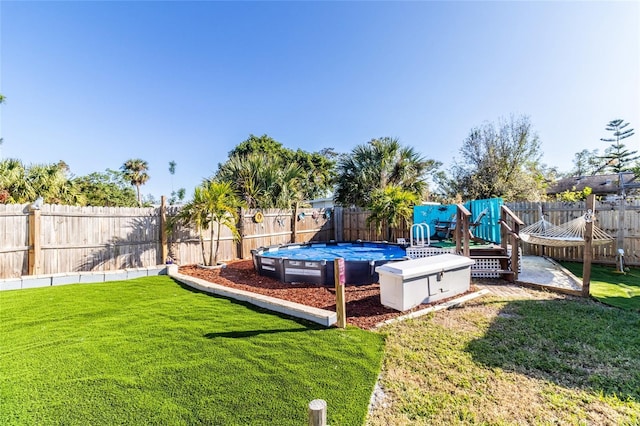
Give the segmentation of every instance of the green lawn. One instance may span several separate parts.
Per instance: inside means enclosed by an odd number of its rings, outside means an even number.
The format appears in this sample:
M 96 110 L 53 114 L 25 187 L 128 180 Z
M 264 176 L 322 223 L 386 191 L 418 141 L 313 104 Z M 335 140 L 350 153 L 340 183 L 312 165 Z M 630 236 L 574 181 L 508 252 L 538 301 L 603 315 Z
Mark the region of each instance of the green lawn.
M 77 425 L 150 424 L 182 425 L 193 424 L 224 425 L 297 425 L 306 424 L 308 402 L 318 397 L 328 402 L 328 422 L 334 425 L 360 425 L 365 421 L 369 399 L 380 368 L 384 342 L 381 335 L 356 329 L 328 329 L 250 308 L 246 305 L 186 289 L 167 277 L 150 277 L 136 280 L 86 285 L 76 285 L 0 292 L 0 425 L 51 424 Z
M 614 266 L 592 265 L 591 275 L 590 290 L 591 295 L 600 301 L 609 305 L 625 309 L 640 311 L 640 269 L 636 268 L 632 268 L 625 274 L 615 273 L 616 269 Z M 574 262 L 564 262 L 561 264 L 575 275 L 582 279 L 583 264 Z
M 640 313 L 612 308 L 588 299 L 540 292 L 530 292 L 538 298 L 517 300 L 513 298 L 485 297 L 466 303 L 459 308 L 439 312 L 430 316 L 390 325 L 382 329 L 388 334 L 381 383 L 387 394 L 387 407 L 376 409 L 369 419 L 369 425 L 553 425 L 640 425 Z

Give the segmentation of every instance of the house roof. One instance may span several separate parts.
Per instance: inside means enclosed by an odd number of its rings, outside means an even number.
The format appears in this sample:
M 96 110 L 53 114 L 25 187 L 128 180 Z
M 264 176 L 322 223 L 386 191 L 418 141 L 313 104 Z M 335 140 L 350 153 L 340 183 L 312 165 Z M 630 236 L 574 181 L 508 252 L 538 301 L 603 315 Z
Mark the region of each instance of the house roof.
M 621 175 L 623 184 L 625 186 L 637 187 L 640 182 L 636 180 L 636 177 L 633 172 L 623 172 L 620 174 L 611 174 L 588 176 L 581 176 L 564 178 L 558 180 L 547 189 L 547 194 L 552 195 L 561 193 L 565 191 L 581 191 L 586 187 L 590 187 L 593 194 L 617 194 L 621 188 L 618 181 Z

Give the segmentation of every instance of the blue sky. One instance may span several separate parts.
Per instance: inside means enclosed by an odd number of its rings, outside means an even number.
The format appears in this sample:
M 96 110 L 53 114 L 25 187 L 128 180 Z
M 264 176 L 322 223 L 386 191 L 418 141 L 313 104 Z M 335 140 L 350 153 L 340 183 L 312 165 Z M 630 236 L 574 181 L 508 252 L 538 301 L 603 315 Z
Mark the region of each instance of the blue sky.
M 543 162 L 564 171 L 571 169 L 574 154 L 584 148 L 605 150 L 606 123 L 618 117 L 630 122 L 638 134 L 627 140 L 627 147 L 640 150 L 640 2 L 31 2 L 1 1 L 0 6 L 0 91 L 8 100 L 1 108 L 2 158 L 20 158 L 25 164 L 66 161 L 75 175 L 118 168 L 130 157 L 149 161 L 151 178 L 142 190 L 157 197 L 184 186 L 190 195 L 195 185 L 215 172 L 230 150 L 249 136 L 267 134 L 289 148 L 316 151 L 329 146 L 343 153 L 375 137 L 390 136 L 449 167 L 472 127 L 513 115 L 528 115 L 542 142 Z M 167 165 L 176 160 L 176 173 L 172 180 Z

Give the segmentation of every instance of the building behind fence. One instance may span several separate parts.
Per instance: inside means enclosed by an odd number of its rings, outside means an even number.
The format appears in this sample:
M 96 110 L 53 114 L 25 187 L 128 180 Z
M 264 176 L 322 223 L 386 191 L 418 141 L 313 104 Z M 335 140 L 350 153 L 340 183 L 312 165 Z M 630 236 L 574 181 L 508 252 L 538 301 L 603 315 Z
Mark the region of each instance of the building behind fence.
M 49 274 L 95 270 L 110 270 L 163 264 L 163 208 L 124 208 L 45 205 L 39 210 L 31 210 L 28 205 L 0 205 L 0 278 L 9 278 L 35 274 Z M 242 210 L 238 226 L 242 238 L 235 242 L 230 230 L 224 228 L 220 235 L 219 260 L 250 259 L 252 249 L 266 246 L 313 241 L 385 240 L 387 233 L 385 223 L 379 229 L 373 224 L 367 224 L 367 210 L 335 207 L 334 209 L 260 210 L 262 221 L 256 216 L 257 210 Z M 596 203 L 597 225 L 615 238 L 625 251 L 625 259 L 628 265 L 640 266 L 640 201 L 618 201 Z M 166 236 L 168 255 L 178 264 L 203 263 L 199 234 L 194 229 L 179 226 Z M 584 214 L 584 203 L 542 203 L 542 209 L 547 220 L 559 225 Z M 582 261 L 582 247 L 555 248 L 523 244 L 524 254 L 546 255 L 559 260 Z M 507 203 L 508 207 L 528 225 L 539 220 L 539 203 Z M 616 263 L 617 244 L 594 247 L 594 263 Z M 403 223 L 392 231 L 392 237 L 409 239 L 410 223 Z M 211 240 L 210 231 L 204 231 L 203 237 L 205 253 L 209 251 Z M 166 207 L 165 216 L 170 217 L 178 212 L 178 207 Z

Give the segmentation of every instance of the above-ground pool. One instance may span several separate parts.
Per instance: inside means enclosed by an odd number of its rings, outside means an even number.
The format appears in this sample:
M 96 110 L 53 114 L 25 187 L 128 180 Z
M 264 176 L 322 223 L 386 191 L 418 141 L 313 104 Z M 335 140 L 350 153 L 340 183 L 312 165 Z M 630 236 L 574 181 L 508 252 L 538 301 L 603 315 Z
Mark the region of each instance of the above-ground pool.
M 406 253 L 403 247 L 397 244 L 364 242 L 344 243 L 323 243 L 292 244 L 273 247 L 263 247 L 252 251 L 253 262 L 256 270 L 260 275 L 272 277 L 286 283 L 295 282 L 303 282 L 327 285 L 334 285 L 334 259 L 342 257 L 345 261 L 345 280 L 347 284 L 369 284 L 378 282 L 378 275 L 375 271 L 376 267 L 395 260 L 402 260 L 406 258 Z

